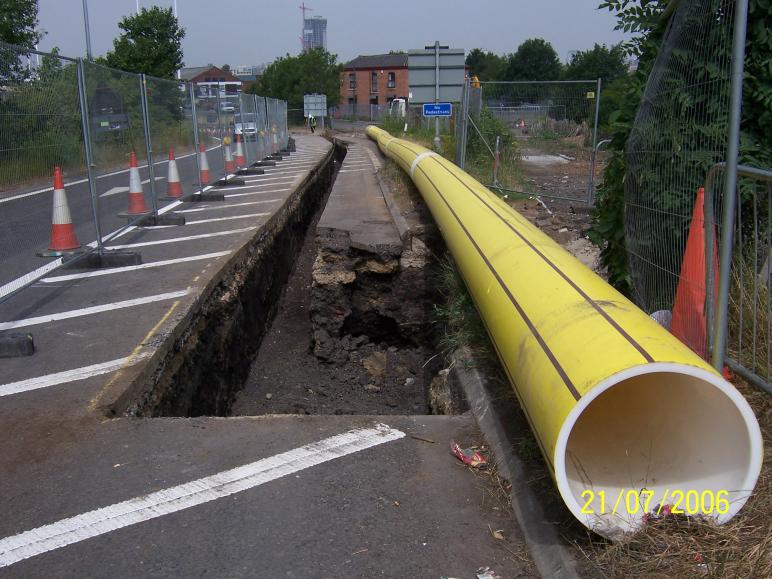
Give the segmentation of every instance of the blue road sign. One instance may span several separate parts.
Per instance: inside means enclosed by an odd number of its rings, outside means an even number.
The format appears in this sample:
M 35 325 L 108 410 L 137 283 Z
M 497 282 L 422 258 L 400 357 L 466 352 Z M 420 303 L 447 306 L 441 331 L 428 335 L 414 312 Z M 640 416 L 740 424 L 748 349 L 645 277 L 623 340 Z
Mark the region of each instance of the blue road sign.
M 423 104 L 423 117 L 450 117 L 452 114 L 452 104 L 448 102 L 444 103 L 433 103 Z

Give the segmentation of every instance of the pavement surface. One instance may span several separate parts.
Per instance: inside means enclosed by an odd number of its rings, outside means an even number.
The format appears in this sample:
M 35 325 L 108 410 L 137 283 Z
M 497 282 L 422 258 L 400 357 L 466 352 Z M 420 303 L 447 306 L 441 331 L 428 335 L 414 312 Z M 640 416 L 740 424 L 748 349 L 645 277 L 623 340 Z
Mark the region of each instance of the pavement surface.
M 341 233 L 348 236 L 352 247 L 369 251 L 400 254 L 402 242 L 393 221 L 375 174 L 374 153 L 375 145 L 362 139 L 351 140 L 348 144 L 346 157 L 343 161 L 334 188 L 317 227 L 320 233 Z
M 0 577 L 160 577 L 183 576 L 275 577 L 444 576 L 471 577 L 479 567 L 490 566 L 504 576 L 522 576 L 525 565 L 512 563 L 523 546 L 511 518 L 487 498 L 483 482 L 448 453 L 448 442 L 480 443 L 472 417 L 273 416 L 229 418 L 107 418 L 103 408 L 105 394 L 125 389 L 229 258 L 259 233 L 261 227 L 331 150 L 331 143 L 318 136 L 298 135 L 296 151 L 260 176 L 248 176 L 243 187 L 225 189 L 225 203 L 181 203 L 171 208 L 188 219 L 186 226 L 135 229 L 110 244 L 140 250 L 142 267 L 60 271 L 0 304 L 0 330 L 33 331 L 37 348 L 33 357 L 0 360 Z M 505 539 L 495 539 L 491 531 L 501 529 Z

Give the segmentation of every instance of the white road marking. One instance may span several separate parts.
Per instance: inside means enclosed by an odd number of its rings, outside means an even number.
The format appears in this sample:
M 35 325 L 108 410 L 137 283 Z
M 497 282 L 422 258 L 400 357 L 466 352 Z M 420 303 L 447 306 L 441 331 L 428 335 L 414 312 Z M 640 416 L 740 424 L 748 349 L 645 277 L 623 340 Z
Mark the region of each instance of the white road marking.
M 296 177 L 284 176 L 272 178 L 254 179 L 246 179 L 244 183 L 253 183 L 257 185 L 248 185 L 251 187 L 260 186 L 260 184 L 272 185 L 281 184 L 286 184 L 291 183 L 297 179 Z
M 62 265 L 64 259 L 60 257 L 47 264 L 36 269 L 12 281 L 0 286 L 0 298 L 1 298 L 32 282 L 52 270 L 57 268 Z
M 242 219 L 256 217 L 261 217 L 270 215 L 270 213 L 255 213 L 251 214 L 244 214 L 236 216 L 221 217 L 215 218 L 205 219 L 193 221 L 187 221 L 186 224 L 191 225 L 224 221 Z
M 190 213 L 208 211 L 224 210 L 236 207 L 247 206 L 251 205 L 262 204 L 280 201 L 280 199 L 267 199 L 269 200 L 256 201 L 222 205 L 207 206 L 194 209 L 180 210 L 175 213 Z
M 170 292 L 95 306 L 62 312 L 14 321 L 0 323 L 0 331 L 42 324 L 50 322 L 74 318 L 141 305 L 182 297 L 188 294 L 191 290 L 181 290 L 183 291 Z
M 129 187 L 113 187 L 100 195 L 100 197 L 106 197 L 121 193 L 128 192 L 129 191 Z
M 374 172 L 374 168 L 364 168 L 362 169 L 343 169 L 338 172 L 341 173 L 345 173 L 356 172 L 367 171 Z
M 66 275 L 43 278 L 40 282 L 47 283 L 53 283 L 115 274 L 139 270 L 166 266 L 181 263 L 218 258 L 231 253 L 231 250 L 173 259 L 157 261 L 138 265 L 110 268 L 79 273 Z
M 265 484 L 274 480 L 360 451 L 403 438 L 405 434 L 384 424 L 378 424 L 371 428 L 356 429 L 238 467 L 81 514 L 0 540 L 0 567 L 5 567 L 32 557 L 122 528 L 193 507 Z
M 109 373 L 117 370 L 129 364 L 133 364 L 149 356 L 150 352 L 88 366 L 60 372 L 0 385 L 0 397 L 58 385 Z
M 254 230 L 254 227 L 248 227 L 232 230 L 187 236 L 168 239 L 142 242 L 120 245 L 108 246 L 108 249 L 125 249 L 141 247 L 168 244 L 214 237 L 223 236 L 246 232 Z
M 284 188 L 286 189 L 281 189 L 262 191 L 256 191 L 250 192 L 240 193 L 225 195 L 225 198 L 228 199 L 236 197 L 248 196 L 253 195 L 267 195 L 275 193 L 283 192 L 292 190 L 289 188 Z

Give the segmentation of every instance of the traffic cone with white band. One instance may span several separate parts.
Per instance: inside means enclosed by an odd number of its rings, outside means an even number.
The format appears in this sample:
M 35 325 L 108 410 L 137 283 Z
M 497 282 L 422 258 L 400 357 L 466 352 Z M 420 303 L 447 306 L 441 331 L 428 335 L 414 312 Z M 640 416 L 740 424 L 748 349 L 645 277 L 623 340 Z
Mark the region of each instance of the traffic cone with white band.
M 167 192 L 166 194 L 168 198 L 179 199 L 183 194 L 182 186 L 180 179 L 173 148 L 170 148 L 169 153 L 167 187 Z
M 63 252 L 70 252 L 81 247 L 77 239 L 73 224 L 62 177 L 61 168 L 57 166 L 54 173 L 53 210 L 52 220 L 51 241 L 46 255 L 56 255 Z

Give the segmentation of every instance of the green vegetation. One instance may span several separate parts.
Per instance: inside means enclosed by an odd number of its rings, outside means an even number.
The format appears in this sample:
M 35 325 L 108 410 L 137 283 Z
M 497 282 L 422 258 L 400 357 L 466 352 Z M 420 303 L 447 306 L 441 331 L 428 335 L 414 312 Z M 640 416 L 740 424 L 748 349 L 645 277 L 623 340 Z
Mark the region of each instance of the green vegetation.
M 506 63 L 506 59 L 489 51 L 484 51 L 479 48 L 474 48 L 467 54 L 465 62 L 469 70 L 470 75 L 477 76 L 480 81 L 492 81 L 502 79 Z
M 562 66 L 556 52 L 550 43 L 541 38 L 533 38 L 525 41 L 519 45 L 515 53 L 508 56 L 503 80 L 558 80 L 562 72 Z
M 601 77 L 604 86 L 627 74 L 624 48 L 620 43 L 609 47 L 596 43 L 591 50 L 574 52 L 561 77 L 566 80 L 593 80 Z
M 265 69 L 262 79 L 261 88 L 265 96 L 286 100 L 289 108 L 303 108 L 303 94 L 319 93 L 327 95 L 327 107 L 336 106 L 340 97 L 340 72 L 343 66 L 337 63 L 337 56 L 321 48 L 317 48 L 295 56 L 287 55 L 276 60 Z
M 181 42 L 185 35 L 185 30 L 181 28 L 171 8 L 165 9 L 154 5 L 151 9 L 142 8 L 137 14 L 124 17 L 118 25 L 123 32 L 113 42 L 113 47 L 100 62 L 108 66 L 129 72 L 142 73 L 160 78 L 174 79 L 177 70 L 183 66 L 183 55 Z

